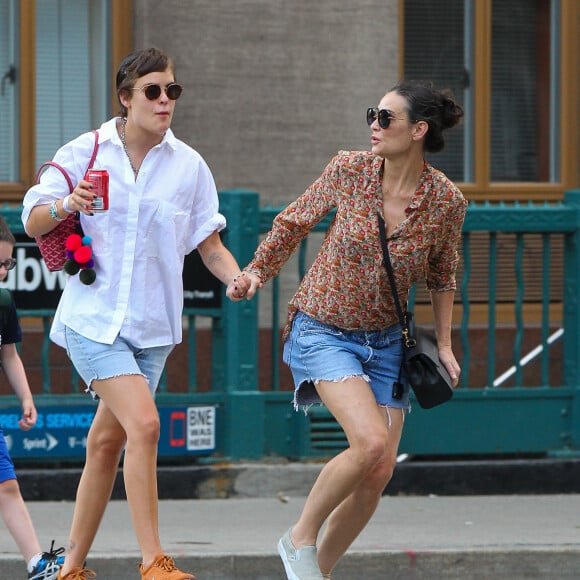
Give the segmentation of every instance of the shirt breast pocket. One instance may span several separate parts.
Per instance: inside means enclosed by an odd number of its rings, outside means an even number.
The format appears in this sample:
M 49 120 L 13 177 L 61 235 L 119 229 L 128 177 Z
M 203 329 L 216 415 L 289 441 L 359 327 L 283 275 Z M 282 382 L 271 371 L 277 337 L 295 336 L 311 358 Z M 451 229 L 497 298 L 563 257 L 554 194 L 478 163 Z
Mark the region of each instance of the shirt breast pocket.
M 161 256 L 167 251 L 169 246 L 173 252 L 177 249 L 178 253 L 185 254 L 186 244 L 188 233 L 189 214 L 176 206 L 163 200 L 159 200 L 154 210 L 148 223 L 147 233 L 145 237 L 145 253 L 148 258 L 155 258 Z

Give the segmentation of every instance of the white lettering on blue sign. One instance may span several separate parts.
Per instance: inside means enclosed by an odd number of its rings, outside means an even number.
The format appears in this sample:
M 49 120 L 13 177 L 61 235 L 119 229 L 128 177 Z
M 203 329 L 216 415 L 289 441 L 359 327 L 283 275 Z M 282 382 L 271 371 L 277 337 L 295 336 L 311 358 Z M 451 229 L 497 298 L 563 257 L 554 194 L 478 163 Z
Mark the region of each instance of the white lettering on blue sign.
M 94 417 L 94 413 L 52 413 L 46 415 L 46 427 L 55 429 L 72 428 L 89 428 Z
M 47 432 L 44 436 L 34 437 L 27 437 L 23 438 L 22 444 L 24 450 L 28 451 L 37 450 L 43 450 L 49 452 L 56 447 L 59 443 L 58 439 Z
M 22 416 L 18 414 L 9 413 L 5 414 L 0 414 L 0 427 L 3 429 L 19 429 L 18 421 Z
M 87 443 L 87 436 L 83 437 L 69 436 L 68 438 L 68 442 L 69 448 L 73 449 L 78 447 L 86 449 Z

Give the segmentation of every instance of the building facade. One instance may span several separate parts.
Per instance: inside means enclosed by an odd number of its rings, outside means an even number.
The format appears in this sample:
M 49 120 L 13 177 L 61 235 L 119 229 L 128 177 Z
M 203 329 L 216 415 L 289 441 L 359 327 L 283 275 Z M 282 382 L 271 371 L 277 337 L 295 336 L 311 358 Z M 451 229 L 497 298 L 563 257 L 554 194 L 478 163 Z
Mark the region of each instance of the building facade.
M 0 199 L 17 204 L 34 177 L 34 169 L 64 142 L 118 112 L 113 83 L 119 59 L 134 47 L 157 45 L 175 58 L 178 80 L 186 86 L 172 125 L 176 134 L 199 151 L 211 166 L 219 189 L 242 188 L 260 192 L 262 204 L 281 205 L 296 197 L 317 177 L 330 157 L 340 149 L 368 149 L 370 135 L 363 116 L 399 78 L 428 79 L 441 88 L 450 88 L 466 109 L 465 123 L 450 135 L 445 151 L 431 160 L 461 186 L 468 198 L 478 200 L 554 200 L 579 185 L 580 53 L 580 2 L 573 0 L 366 0 L 339 3 L 334 0 L 165 0 L 161 3 L 150 0 L 5 0 L 0 6 Z

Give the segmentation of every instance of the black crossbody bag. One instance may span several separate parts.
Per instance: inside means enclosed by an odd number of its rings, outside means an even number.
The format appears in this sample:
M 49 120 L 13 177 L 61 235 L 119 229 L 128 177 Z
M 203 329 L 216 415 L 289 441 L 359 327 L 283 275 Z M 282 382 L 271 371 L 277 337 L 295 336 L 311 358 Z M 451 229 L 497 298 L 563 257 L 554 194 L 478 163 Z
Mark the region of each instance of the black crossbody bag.
M 402 364 L 408 381 L 420 406 L 426 409 L 431 408 L 450 400 L 453 395 L 453 390 L 450 376 L 439 358 L 435 335 L 415 326 L 412 312 L 402 310 L 396 285 L 388 248 L 385 224 L 382 216 L 378 214 L 380 238 L 383 252 L 384 264 L 389 280 L 403 336 L 403 355 Z

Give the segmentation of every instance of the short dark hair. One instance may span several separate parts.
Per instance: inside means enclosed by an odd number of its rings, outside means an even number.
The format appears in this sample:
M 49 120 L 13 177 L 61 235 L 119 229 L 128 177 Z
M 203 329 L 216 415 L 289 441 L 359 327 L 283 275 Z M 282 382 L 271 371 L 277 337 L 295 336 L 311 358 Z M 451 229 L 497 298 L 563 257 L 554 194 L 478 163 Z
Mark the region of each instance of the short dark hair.
M 128 92 L 134 85 L 136 80 L 141 77 L 153 72 L 163 72 L 169 68 L 175 74 L 175 66 L 172 59 L 160 50 L 156 48 L 152 47 L 150 48 L 136 50 L 125 56 L 119 65 L 116 77 L 116 85 L 117 95 L 120 107 L 120 112 L 123 117 L 127 117 L 127 110 L 120 100 L 121 93 L 124 91 Z
M 404 97 L 408 104 L 408 112 L 411 122 L 423 121 L 427 122 L 429 127 L 424 144 L 424 149 L 429 152 L 438 152 L 444 148 L 445 142 L 443 135 L 443 131 L 456 125 L 463 116 L 464 112 L 462 107 L 454 98 L 450 90 L 436 90 L 432 84 L 415 81 L 401 81 L 388 92 L 394 92 Z
M 0 216 L 0 242 L 8 242 L 14 246 L 16 242 L 15 238 L 9 226 L 4 217 Z

